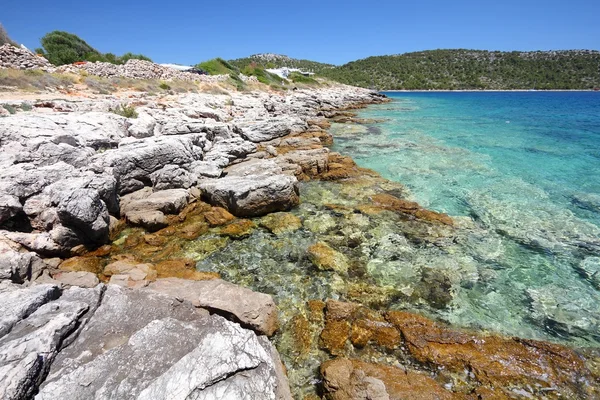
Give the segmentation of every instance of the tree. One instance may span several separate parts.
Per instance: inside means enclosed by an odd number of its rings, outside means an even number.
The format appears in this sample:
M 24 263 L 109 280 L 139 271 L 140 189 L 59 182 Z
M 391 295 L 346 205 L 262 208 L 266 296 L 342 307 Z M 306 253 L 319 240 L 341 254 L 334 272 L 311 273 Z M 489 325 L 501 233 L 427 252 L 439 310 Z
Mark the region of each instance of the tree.
M 53 65 L 59 65 L 70 64 L 79 61 L 84 61 L 90 58 L 102 58 L 102 54 L 93 48 L 82 39 L 75 35 L 64 31 L 54 31 L 47 34 L 41 39 L 41 43 L 44 49 L 44 55 Z
M 13 44 L 11 45 L 17 46 L 17 43 L 12 40 L 8 35 L 8 34 L 2 24 L 0 24 L 0 46 L 1 46 L 8 43 L 9 44 Z
M 53 65 L 60 65 L 69 64 L 80 61 L 97 62 L 95 61 L 107 62 L 115 64 L 123 64 L 130 59 L 139 59 L 149 61 L 153 60 L 141 54 L 126 53 L 119 58 L 115 54 L 109 53 L 104 54 L 95 49 L 82 39 L 75 35 L 67 32 L 59 31 L 54 31 L 47 34 L 41 39 L 42 49 L 36 49 L 37 52 L 45 56 Z

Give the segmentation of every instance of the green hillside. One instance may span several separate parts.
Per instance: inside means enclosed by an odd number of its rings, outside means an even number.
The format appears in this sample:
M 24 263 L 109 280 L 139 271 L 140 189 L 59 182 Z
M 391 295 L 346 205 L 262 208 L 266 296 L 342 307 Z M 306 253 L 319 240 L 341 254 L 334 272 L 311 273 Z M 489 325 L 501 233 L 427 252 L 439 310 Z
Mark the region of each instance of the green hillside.
M 294 68 L 317 73 L 334 68 L 335 66 L 331 64 L 327 64 L 308 60 L 296 59 L 282 55 L 270 54 L 257 54 L 249 57 L 232 60 L 229 61 L 229 63 L 241 69 L 253 64 L 263 68 L 278 68 L 283 67 Z
M 384 89 L 511 89 L 590 89 L 600 86 L 600 52 L 587 50 L 552 51 L 540 52 L 510 52 L 467 50 L 437 50 L 408 53 L 399 55 L 371 57 L 349 63 L 339 67 L 319 70 L 319 75 L 347 84 Z

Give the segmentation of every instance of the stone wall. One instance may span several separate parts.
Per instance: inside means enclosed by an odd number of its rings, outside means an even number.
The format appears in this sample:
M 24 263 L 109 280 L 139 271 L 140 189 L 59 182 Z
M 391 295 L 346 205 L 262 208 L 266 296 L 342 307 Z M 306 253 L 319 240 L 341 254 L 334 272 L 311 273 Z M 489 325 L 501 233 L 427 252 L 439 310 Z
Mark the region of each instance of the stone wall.
M 124 65 L 118 65 L 105 62 L 92 62 L 76 65 L 70 64 L 56 67 L 43 57 L 35 54 L 25 49 L 15 47 L 9 44 L 6 44 L 0 47 L 0 68 L 5 68 L 26 70 L 39 69 L 48 72 L 70 73 L 79 74 L 84 71 L 88 74 L 103 77 L 118 77 L 138 79 L 158 79 L 166 81 L 177 80 L 203 82 L 219 82 L 227 79 L 228 75 L 219 75 L 215 76 L 203 75 L 182 71 L 143 60 L 134 59 L 128 60 Z
M 27 50 L 13 46 L 9 44 L 6 44 L 0 47 L 0 68 L 25 69 L 41 69 L 47 71 L 54 69 L 54 67 L 43 57 L 37 55 Z

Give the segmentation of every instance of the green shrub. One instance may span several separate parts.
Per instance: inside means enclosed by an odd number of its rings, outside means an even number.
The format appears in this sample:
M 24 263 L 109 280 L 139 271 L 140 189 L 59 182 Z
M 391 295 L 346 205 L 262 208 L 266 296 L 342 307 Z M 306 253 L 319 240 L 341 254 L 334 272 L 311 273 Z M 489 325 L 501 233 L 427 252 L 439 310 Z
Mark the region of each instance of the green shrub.
M 171 88 L 167 83 L 163 82 L 161 83 L 160 83 L 159 87 L 164 90 L 170 90 Z
M 23 111 L 31 111 L 33 108 L 31 104 L 24 102 L 22 102 L 20 106 L 20 109 Z
M 239 72 L 237 68 L 221 58 L 216 58 L 211 60 L 210 60 L 197 64 L 195 67 L 203 70 L 207 72 L 211 75 L 229 75 L 233 73 L 236 74 Z
M 230 82 L 235 86 L 238 91 L 242 91 L 246 89 L 246 85 L 244 81 L 241 79 L 237 73 L 231 73 L 229 74 L 230 80 Z
M 310 85 L 318 85 L 318 82 L 314 79 L 308 76 L 305 76 L 297 72 L 293 72 L 289 75 L 288 79 L 295 83 L 298 83 Z
M 134 54 L 130 52 L 128 52 L 118 58 L 116 63 L 119 64 L 125 64 L 128 60 L 133 59 L 137 59 L 152 62 L 152 60 L 148 57 L 144 55 L 140 54 Z
M 282 84 L 286 84 L 286 80 L 278 76 L 278 75 L 267 72 L 265 69 L 259 66 L 255 63 L 252 63 L 244 68 L 243 67 L 242 73 L 247 76 L 255 76 L 258 80 L 260 82 L 264 84 L 269 85 L 273 87 L 280 88 Z
M 14 105 L 6 104 L 2 104 L 2 107 L 10 113 L 11 115 L 16 113 L 17 112 L 16 107 L 12 106 Z
M 138 114 L 133 106 L 130 106 L 123 104 L 122 104 L 114 109 L 109 110 L 118 115 L 120 115 L 127 118 L 137 118 Z

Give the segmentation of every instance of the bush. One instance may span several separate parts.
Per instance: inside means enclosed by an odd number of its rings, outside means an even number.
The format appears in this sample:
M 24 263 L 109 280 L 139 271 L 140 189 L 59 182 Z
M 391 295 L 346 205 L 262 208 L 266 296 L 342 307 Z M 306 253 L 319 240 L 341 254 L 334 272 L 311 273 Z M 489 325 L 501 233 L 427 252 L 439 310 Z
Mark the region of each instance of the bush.
M 159 87 L 164 90 L 170 90 L 171 88 L 167 83 L 161 82 L 163 83 L 160 83 Z
M 214 59 L 197 64 L 195 67 L 206 71 L 211 75 L 228 75 L 233 73 L 236 74 L 239 72 L 238 69 L 221 58 L 216 58 Z
M 22 102 L 20 106 L 20 109 L 23 111 L 31 111 L 33 108 L 31 104 L 24 102 Z
M 242 73 L 247 76 L 255 76 L 261 83 L 272 86 L 277 88 L 281 87 L 281 85 L 286 83 L 286 80 L 278 76 L 278 75 L 267 72 L 265 69 L 259 66 L 254 63 L 251 63 L 242 70 Z
M 12 106 L 14 105 L 6 104 L 2 104 L 2 107 L 10 113 L 11 115 L 16 113 L 16 107 Z
M 110 111 L 118 115 L 120 115 L 127 118 L 137 118 L 138 114 L 133 106 L 128 106 L 124 104 L 122 104 L 115 109 L 111 109 Z
M 289 76 L 288 79 L 292 80 L 292 82 L 310 85 L 317 85 L 318 83 L 314 78 L 308 77 L 296 72 L 292 72 Z
M 152 60 L 148 57 L 141 54 L 134 54 L 130 52 L 128 52 L 123 55 L 117 59 L 117 64 L 125 64 L 128 60 L 133 59 L 137 59 L 152 62 Z M 109 61 L 107 62 L 112 62 L 110 61 Z

